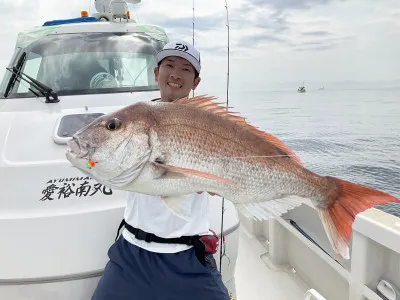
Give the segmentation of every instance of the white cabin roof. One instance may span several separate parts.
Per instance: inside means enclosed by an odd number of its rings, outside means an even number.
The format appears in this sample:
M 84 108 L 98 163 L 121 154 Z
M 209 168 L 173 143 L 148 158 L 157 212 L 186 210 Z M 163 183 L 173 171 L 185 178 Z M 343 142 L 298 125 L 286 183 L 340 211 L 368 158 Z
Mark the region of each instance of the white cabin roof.
M 36 26 L 25 31 L 19 33 L 17 38 L 16 47 L 25 47 L 33 42 L 38 40 L 45 36 L 50 35 L 64 34 L 83 33 L 110 32 L 129 33 L 140 32 L 145 33 L 155 39 L 168 42 L 168 38 L 164 29 L 160 26 L 149 24 L 140 24 L 130 20 L 131 21 L 113 22 L 100 21 L 94 22 L 88 22 L 64 24 L 45 26 Z

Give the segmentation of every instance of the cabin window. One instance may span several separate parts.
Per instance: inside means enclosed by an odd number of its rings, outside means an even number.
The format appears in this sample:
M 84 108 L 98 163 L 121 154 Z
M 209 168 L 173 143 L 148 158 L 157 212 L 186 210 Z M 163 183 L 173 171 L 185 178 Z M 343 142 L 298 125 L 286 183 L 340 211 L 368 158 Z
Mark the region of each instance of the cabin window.
M 156 60 L 156 53 L 164 47 L 165 41 L 156 40 L 145 33 L 86 33 L 47 35 L 23 48 L 19 51 L 28 54 L 20 70 L 49 87 L 60 95 L 70 95 L 142 91 L 159 90 L 158 86 L 154 79 L 154 69 L 157 65 Z M 30 89 L 35 90 L 30 84 L 22 80 L 15 82 L 8 98 L 37 97 Z

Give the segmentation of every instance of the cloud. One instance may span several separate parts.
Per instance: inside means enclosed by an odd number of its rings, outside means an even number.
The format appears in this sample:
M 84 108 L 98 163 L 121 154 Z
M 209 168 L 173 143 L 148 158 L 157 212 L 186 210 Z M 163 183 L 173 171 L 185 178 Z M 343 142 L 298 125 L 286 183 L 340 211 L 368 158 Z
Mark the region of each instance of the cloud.
M 235 28 L 248 27 L 252 27 L 264 29 L 274 33 L 281 33 L 285 31 L 289 28 L 288 22 L 283 14 L 265 7 L 258 7 L 260 8 L 251 11 L 247 8 L 245 9 L 243 8 L 237 9 L 231 13 L 230 22 L 231 26 Z M 247 12 L 246 14 L 243 14 L 243 10 Z
M 313 31 L 300 33 L 304 36 L 317 36 L 319 37 L 324 36 L 328 36 L 333 34 L 327 31 L 321 30 L 317 31 Z
M 324 5 L 336 0 L 267 0 L 269 1 L 261 0 L 248 0 L 247 3 L 250 6 L 255 7 L 259 7 L 264 6 L 271 7 L 277 10 L 278 11 L 283 11 L 289 9 L 309 9 L 318 5 Z
M 263 46 L 273 44 L 284 52 L 305 42 L 321 44 L 318 49 L 329 49 L 333 48 L 331 40 L 328 46 L 325 41 L 326 37 L 335 35 L 335 33 L 328 30 L 331 20 L 322 17 L 299 19 L 292 11 L 298 9 L 309 10 L 312 6 L 319 5 L 325 5 L 330 2 L 334 2 L 334 0 L 271 0 L 267 1 L 255 0 L 245 0 L 239 8 L 235 9 L 231 18 L 231 26 L 234 31 L 239 33 L 240 37 L 232 40 L 236 47 L 243 47 L 257 49 Z M 314 47 L 301 47 L 302 51 L 309 49 L 317 49 Z
M 392 18 L 393 19 L 398 21 L 400 17 L 400 10 L 395 10 L 397 11 L 392 11 L 390 14 L 390 15 Z
M 166 28 L 170 30 L 177 29 L 184 29 L 184 30 L 192 28 L 193 24 L 193 18 L 191 17 L 172 18 L 167 16 L 161 15 L 154 15 L 154 19 L 157 20 L 155 23 L 160 26 Z M 202 30 L 206 31 L 211 30 L 215 30 L 215 28 L 221 28 L 224 24 L 225 19 L 220 15 L 212 15 L 206 16 L 195 17 L 195 30 Z
M 306 44 L 304 44 L 299 47 L 295 47 L 294 50 L 297 51 L 301 52 L 304 51 L 321 51 L 330 50 L 338 46 L 336 45 L 338 44 L 326 44 L 315 42 L 317 43 L 311 44 L 307 44 L 311 46 L 307 47 L 303 47 L 308 45 Z
M 15 12 L 19 12 L 20 17 L 28 16 L 33 13 L 38 13 L 39 11 L 39 7 L 37 7 L 33 1 L 21 0 L 19 1 L 3 0 L 1 8 L 1 12 L 0 14 L 6 16 L 12 14 L 10 15 L 15 15 Z
M 261 34 L 253 34 L 245 36 L 243 36 L 240 40 L 240 46 L 244 48 L 253 48 L 262 44 L 269 43 L 282 43 L 286 44 L 288 42 L 283 39 L 273 35 L 269 35 L 264 33 L 259 33 Z
M 334 37 L 331 33 L 327 32 L 324 34 L 317 34 L 305 35 L 312 38 L 317 37 L 316 39 L 312 40 L 301 40 L 294 44 L 289 45 L 296 51 L 321 51 L 332 50 L 332 49 L 340 46 L 349 45 L 348 43 L 355 42 L 357 38 L 354 36 Z

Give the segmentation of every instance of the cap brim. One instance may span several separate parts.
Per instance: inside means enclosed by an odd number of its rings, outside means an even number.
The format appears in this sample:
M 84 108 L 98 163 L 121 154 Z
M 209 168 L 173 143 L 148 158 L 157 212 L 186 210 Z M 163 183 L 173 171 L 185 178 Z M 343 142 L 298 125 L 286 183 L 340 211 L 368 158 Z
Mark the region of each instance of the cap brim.
M 157 60 L 158 63 L 162 61 L 165 58 L 171 56 L 177 56 L 185 59 L 189 61 L 198 73 L 200 73 L 201 66 L 200 65 L 196 58 L 190 54 L 186 52 L 175 49 L 166 49 L 158 52 L 156 56 Z

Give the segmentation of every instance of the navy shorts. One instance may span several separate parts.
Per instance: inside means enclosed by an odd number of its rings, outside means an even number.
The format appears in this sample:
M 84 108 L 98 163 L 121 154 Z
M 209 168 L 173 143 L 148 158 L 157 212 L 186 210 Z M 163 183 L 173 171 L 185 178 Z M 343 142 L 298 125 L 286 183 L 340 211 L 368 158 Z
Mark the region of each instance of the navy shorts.
M 227 288 L 223 284 L 220 272 L 218 271 L 216 263 L 212 255 L 206 255 L 206 264 L 202 265 L 197 258 L 193 248 L 176 253 L 154 253 L 133 245 L 125 240 L 121 234 L 117 241 L 109 250 L 108 255 L 110 259 L 105 268 L 105 270 L 92 297 L 92 300 L 177 300 L 229 300 L 229 296 Z

